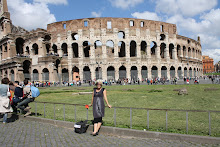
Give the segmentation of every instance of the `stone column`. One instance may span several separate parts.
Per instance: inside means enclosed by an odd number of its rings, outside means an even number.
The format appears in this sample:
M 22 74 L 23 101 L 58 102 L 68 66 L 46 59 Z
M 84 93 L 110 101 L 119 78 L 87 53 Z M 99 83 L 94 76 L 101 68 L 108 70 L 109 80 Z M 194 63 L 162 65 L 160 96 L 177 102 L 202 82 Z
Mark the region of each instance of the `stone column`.
M 97 81 L 95 74 L 95 69 L 93 65 L 90 69 L 91 73 L 91 78 L 92 80 L 96 79 Z
M 174 46 L 174 48 L 172 52 L 173 56 L 173 60 L 174 58 L 175 60 L 178 59 L 177 56 L 177 46 Z
M 139 66 L 137 67 L 138 73 L 138 77 L 141 82 L 142 80 L 141 67 Z
M 178 78 L 179 78 L 178 71 L 178 67 L 179 66 L 175 67 L 175 77 Z
M 152 77 L 152 70 L 151 72 L 152 68 L 153 67 L 147 67 L 148 71 L 148 79 L 151 79 Z
M 58 44 L 57 47 L 58 52 L 59 56 L 59 57 L 63 57 L 63 52 L 61 46 L 61 44 Z
M 141 58 L 141 46 L 139 42 L 136 49 L 137 53 L 137 58 Z
M 184 79 L 184 67 L 181 67 L 181 74 Z
M 126 61 L 130 61 L 130 45 L 128 44 L 124 45 L 126 46 L 126 50 L 125 48 L 126 54 Z
M 117 58 L 118 58 L 118 54 L 119 50 L 118 48 L 118 44 L 115 44 L 114 47 L 114 57 Z
M 117 81 L 119 78 L 119 68 L 115 68 L 115 80 Z
M 161 59 L 160 54 L 160 47 L 157 46 L 155 49 L 156 59 Z
M 167 68 L 167 77 L 170 81 L 171 77 L 170 72 L 170 68 Z
M 90 59 L 95 59 L 95 49 L 93 44 L 90 44 Z
M 188 58 L 188 48 L 186 46 L 186 56 L 184 57 Z
M 128 77 L 125 77 L 131 80 L 131 67 L 129 66 L 130 67 L 126 67 L 126 76 Z
M 80 66 L 79 68 L 79 72 L 80 80 L 83 81 L 84 79 L 83 70 L 83 66 Z
M 107 58 L 107 54 L 106 43 L 103 43 L 102 46 L 102 58 L 105 59 Z
M 84 50 L 82 45 L 81 44 L 78 46 L 79 48 L 78 47 L 79 51 L 79 58 L 83 59 L 84 57 Z
M 180 57 L 183 57 L 183 48 L 182 50 L 180 46 Z
M 150 59 L 151 57 L 151 51 L 150 42 L 148 42 L 147 45 L 147 58 Z
M 169 54 L 169 48 L 166 46 L 165 50 L 164 48 L 165 53 L 164 56 L 165 54 L 165 59 L 168 60 L 170 59 Z
M 107 66 L 102 66 L 102 79 L 107 81 Z
M 161 66 L 158 67 L 157 65 L 158 69 L 158 77 L 161 78 Z

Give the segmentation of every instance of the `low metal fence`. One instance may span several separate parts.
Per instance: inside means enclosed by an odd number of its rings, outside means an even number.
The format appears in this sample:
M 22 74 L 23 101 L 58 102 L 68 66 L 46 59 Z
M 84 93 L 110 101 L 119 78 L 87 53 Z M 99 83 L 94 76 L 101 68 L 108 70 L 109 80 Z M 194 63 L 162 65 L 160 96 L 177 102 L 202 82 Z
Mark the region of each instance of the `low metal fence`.
M 133 115 L 133 111 L 144 111 L 146 114 L 146 118 L 140 118 L 142 119 L 146 119 L 146 122 L 145 127 L 148 131 L 150 128 L 150 111 L 160 111 L 165 112 L 165 121 L 164 123 L 165 127 L 165 131 L 167 131 L 169 127 L 168 126 L 168 122 L 169 116 L 168 114 L 172 112 L 185 113 L 185 131 L 188 135 L 189 129 L 189 113 L 202 113 L 209 114 L 206 116 L 208 116 L 207 120 L 208 120 L 207 126 L 198 126 L 200 127 L 204 127 L 204 128 L 199 128 L 205 132 L 206 131 L 207 131 L 209 136 L 211 136 L 212 132 L 212 121 L 219 125 L 217 127 L 219 128 L 220 120 L 220 111 L 204 110 L 190 110 L 170 109 L 160 109 L 144 108 L 124 107 L 114 107 L 111 109 L 113 112 L 113 116 L 114 117 L 110 118 L 113 122 L 112 126 L 116 127 L 117 123 L 117 119 L 121 117 L 116 115 L 117 114 L 116 112 L 124 111 L 124 109 L 126 113 L 131 113 L 127 116 L 129 117 L 130 116 L 129 120 L 129 124 L 123 124 L 129 127 L 128 128 L 132 129 L 133 125 L 133 117 L 135 117 L 135 115 Z M 35 110 L 35 116 L 39 116 L 40 115 L 46 118 L 46 113 L 50 113 L 50 118 L 54 119 L 55 120 L 57 119 L 56 112 L 56 107 L 58 104 L 60 109 L 62 106 L 63 114 L 62 118 L 65 122 L 66 120 L 66 115 L 67 115 L 66 111 L 66 107 L 69 106 L 68 108 L 70 109 L 69 112 L 70 113 L 74 116 L 73 118 L 75 122 L 80 120 L 77 120 L 77 107 L 81 107 L 80 111 L 80 115 L 84 115 L 79 117 L 82 119 L 87 119 L 88 121 L 89 116 L 89 112 L 92 112 L 92 109 L 87 109 L 86 110 L 85 105 L 79 104 L 58 103 L 44 102 L 39 102 L 35 101 L 34 104 Z M 54 106 L 50 106 L 49 111 L 46 112 L 46 106 L 48 105 L 52 105 Z M 211 118 L 211 114 L 217 114 L 213 120 Z M 208 131 L 203 129 L 208 127 Z M 220 134 L 219 133 L 218 131 L 217 136 L 219 136 Z M 41 113 L 37 112 L 41 111 Z M 160 122 L 156 122 L 154 123 L 158 123 Z M 41 106 L 38 105 L 42 104 L 41 105 Z M 59 116 L 61 116 L 60 113 Z

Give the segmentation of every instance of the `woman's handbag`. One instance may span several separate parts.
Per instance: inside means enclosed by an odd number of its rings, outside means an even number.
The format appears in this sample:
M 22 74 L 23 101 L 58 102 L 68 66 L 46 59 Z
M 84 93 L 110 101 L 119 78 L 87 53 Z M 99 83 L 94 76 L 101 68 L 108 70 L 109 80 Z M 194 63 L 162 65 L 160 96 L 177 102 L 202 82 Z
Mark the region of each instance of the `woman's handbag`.
M 9 87 L 8 86 L 7 96 L 10 97 L 11 95 Z

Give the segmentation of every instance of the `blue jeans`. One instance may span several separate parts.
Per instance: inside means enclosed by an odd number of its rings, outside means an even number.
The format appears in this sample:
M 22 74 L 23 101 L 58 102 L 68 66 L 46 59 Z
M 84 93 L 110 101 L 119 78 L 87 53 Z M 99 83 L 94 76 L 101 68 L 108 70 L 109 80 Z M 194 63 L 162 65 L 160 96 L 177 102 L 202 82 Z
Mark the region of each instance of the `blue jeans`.
M 6 123 L 7 122 L 7 118 L 8 114 L 6 113 L 4 114 L 3 115 L 3 123 Z
M 24 110 L 28 105 L 29 103 L 34 101 L 34 98 L 27 98 L 25 99 L 21 102 L 19 103 L 17 107 L 23 111 L 24 111 Z

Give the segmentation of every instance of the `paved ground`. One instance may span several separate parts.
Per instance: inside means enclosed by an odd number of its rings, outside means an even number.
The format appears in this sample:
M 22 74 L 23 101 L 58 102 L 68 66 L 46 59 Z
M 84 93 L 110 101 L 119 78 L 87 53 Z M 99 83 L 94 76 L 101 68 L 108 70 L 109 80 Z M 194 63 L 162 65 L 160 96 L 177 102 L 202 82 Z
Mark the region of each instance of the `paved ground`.
M 0 120 L 0 146 L 3 147 L 7 146 L 20 147 L 26 146 L 40 147 L 40 146 L 45 147 L 52 147 L 56 146 L 60 147 L 77 146 L 101 146 L 105 147 L 112 146 L 127 146 L 131 147 L 135 146 L 140 147 L 146 146 L 159 147 L 173 146 L 174 147 L 206 146 L 212 146 L 210 145 L 204 145 L 186 142 L 174 141 L 165 140 L 151 139 L 127 138 L 112 136 L 99 135 L 94 137 L 89 134 L 78 134 L 74 133 L 74 130 L 70 129 L 62 128 L 47 124 L 31 121 L 17 120 L 8 124 L 4 124 Z

